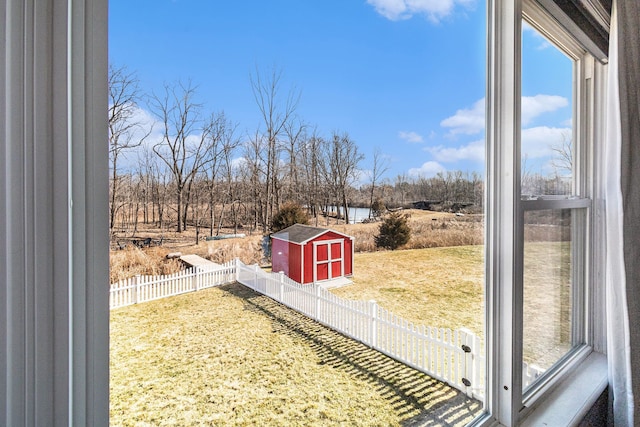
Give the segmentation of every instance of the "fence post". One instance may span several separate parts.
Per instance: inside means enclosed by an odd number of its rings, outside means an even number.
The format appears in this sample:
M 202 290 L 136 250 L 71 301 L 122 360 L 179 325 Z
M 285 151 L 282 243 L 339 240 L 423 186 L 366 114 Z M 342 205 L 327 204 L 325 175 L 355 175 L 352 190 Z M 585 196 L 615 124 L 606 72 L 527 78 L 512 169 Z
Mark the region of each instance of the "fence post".
M 315 307 L 315 316 L 316 320 L 320 320 L 320 296 L 321 288 L 318 284 L 314 284 L 315 288 L 315 296 L 316 300 Z
M 133 299 L 133 304 L 137 304 L 139 301 L 138 302 L 139 296 L 139 292 L 141 276 L 140 274 L 136 274 L 135 277 L 134 281 L 135 283 Z
M 200 288 L 200 283 L 199 283 L 201 278 L 200 274 L 200 270 L 198 267 L 194 267 L 194 271 L 195 287 L 195 291 L 198 291 Z
M 279 298 L 279 302 L 283 302 L 284 300 L 284 272 L 280 270 L 279 275 L 280 289 Z
M 258 288 L 258 272 L 259 268 L 258 264 L 254 264 L 254 290 L 257 290 Z
M 370 300 L 369 303 L 370 315 L 369 330 L 370 344 L 371 348 L 377 348 L 377 304 L 375 300 Z
M 475 348 L 475 335 L 469 330 L 464 328 L 459 330 L 463 337 L 462 344 L 462 349 L 464 352 L 464 369 L 462 381 L 466 388 L 466 396 L 473 398 L 473 388 L 477 388 L 480 384 L 473 384 L 477 379 L 475 373 L 476 369 L 475 364 L 477 359 L 475 356 L 475 352 L 479 350 Z
M 235 281 L 238 282 L 240 281 L 240 262 L 239 258 L 236 257 L 235 260 Z

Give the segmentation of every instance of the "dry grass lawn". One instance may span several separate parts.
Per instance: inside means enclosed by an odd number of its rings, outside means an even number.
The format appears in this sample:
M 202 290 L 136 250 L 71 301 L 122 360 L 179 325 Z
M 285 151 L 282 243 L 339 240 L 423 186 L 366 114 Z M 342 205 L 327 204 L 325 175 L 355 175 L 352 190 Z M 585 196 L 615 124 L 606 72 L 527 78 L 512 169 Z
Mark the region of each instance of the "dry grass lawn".
M 187 425 L 350 425 L 464 425 L 482 409 L 478 402 L 470 401 L 455 390 L 324 327 L 237 284 L 114 310 L 111 315 L 111 424 L 127 426 Z M 353 285 L 332 291 L 343 298 L 377 301 L 379 305 L 414 323 L 453 329 L 466 328 L 483 338 L 484 301 L 482 223 L 475 218 L 417 211 L 410 216 L 413 234 L 409 247 L 430 248 L 355 253 Z M 570 335 L 569 245 L 542 236 L 528 244 L 525 268 L 525 360 L 547 367 L 568 350 Z M 246 263 L 258 263 L 260 235 L 246 238 L 194 244 L 177 241 L 162 248 L 130 249 L 111 253 L 112 275 L 154 274 L 169 273 L 180 268 L 175 261 L 161 260 L 170 250 L 198 254 L 220 262 L 239 257 Z M 380 223 L 329 226 L 356 237 L 361 249 L 368 250 Z
M 482 246 L 459 246 L 453 247 L 406 250 L 355 254 L 353 285 L 331 290 L 343 298 L 363 300 L 374 300 L 381 306 L 414 323 L 452 329 L 467 328 L 483 339 L 484 333 L 484 263 Z M 566 242 L 554 242 L 545 241 L 527 243 L 525 252 L 524 309 L 524 360 L 545 369 L 550 367 L 571 348 L 571 327 L 570 244 Z
M 411 230 L 411 236 L 409 241 L 402 249 L 415 249 L 469 245 L 481 245 L 483 241 L 483 215 L 469 215 L 460 217 L 451 213 L 427 211 L 412 209 L 408 209 L 400 212 L 407 216 L 408 224 Z M 379 232 L 381 221 L 361 224 L 330 224 L 326 227 L 342 232 L 355 238 L 355 252 L 369 252 L 376 251 L 375 237 Z M 319 223 L 321 227 L 327 224 Z
M 484 271 L 482 246 L 459 246 L 455 247 L 418 249 L 355 254 L 353 285 L 332 290 L 336 294 L 344 298 L 364 300 L 374 300 L 381 306 L 414 323 L 452 329 L 466 328 L 481 336 L 483 332 L 484 300 L 484 288 L 483 275 Z
M 481 411 L 481 405 L 451 388 L 316 323 L 238 284 L 234 284 L 115 310 L 111 314 L 111 394 L 110 424 L 117 426 L 189 426 L 193 425 L 324 426 L 464 425 Z
M 238 257 L 246 264 L 255 264 L 268 265 L 271 261 L 264 258 L 261 246 L 262 234 L 254 232 L 242 238 L 208 241 L 200 240 L 196 245 L 195 232 L 193 227 L 182 233 L 154 228 L 153 225 L 140 223 L 134 236 L 120 234 L 112 239 L 112 250 L 110 254 L 110 283 L 139 274 L 153 275 L 173 273 L 181 269 L 177 261 L 170 262 L 164 259 L 168 252 L 178 252 L 199 255 L 215 262 L 222 263 Z M 481 245 L 483 240 L 483 215 L 470 215 L 459 217 L 449 213 L 409 209 L 401 212 L 407 215 L 411 233 L 410 240 L 403 249 L 414 249 L 468 245 Z M 355 238 L 356 252 L 372 252 L 377 250 L 375 246 L 375 237 L 378 233 L 381 222 L 346 225 L 337 220 L 320 218 L 317 225 L 334 229 Z M 162 237 L 162 246 L 139 249 L 132 244 L 133 240 L 140 240 L 146 238 L 151 238 L 155 246 Z M 118 244 L 127 246 L 125 250 L 116 250 Z M 222 233 L 233 233 L 235 230 L 223 229 Z M 315 221 L 310 221 L 310 225 L 316 225 Z

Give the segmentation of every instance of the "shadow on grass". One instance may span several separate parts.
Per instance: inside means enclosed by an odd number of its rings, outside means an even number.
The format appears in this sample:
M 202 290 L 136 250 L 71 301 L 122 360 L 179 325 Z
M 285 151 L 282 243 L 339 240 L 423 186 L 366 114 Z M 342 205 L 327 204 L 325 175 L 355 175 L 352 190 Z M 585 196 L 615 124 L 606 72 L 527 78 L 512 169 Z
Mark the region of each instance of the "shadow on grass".
M 482 412 L 482 404 L 446 384 L 389 357 L 367 346 L 330 329 L 289 308 L 238 283 L 228 285 L 220 286 L 221 289 L 245 301 L 246 309 L 266 315 L 272 319 L 274 331 L 305 339 L 319 356 L 321 364 L 343 370 L 356 377 L 366 381 L 376 388 L 383 397 L 392 403 L 403 426 L 454 426 L 465 425 Z

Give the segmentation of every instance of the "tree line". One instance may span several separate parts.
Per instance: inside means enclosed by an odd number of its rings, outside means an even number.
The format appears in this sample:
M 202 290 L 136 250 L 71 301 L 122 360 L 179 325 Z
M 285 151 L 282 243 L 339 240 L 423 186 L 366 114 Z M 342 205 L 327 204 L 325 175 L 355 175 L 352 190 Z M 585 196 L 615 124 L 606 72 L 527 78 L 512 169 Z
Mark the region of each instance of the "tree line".
M 225 220 L 231 220 L 235 227 L 245 224 L 268 233 L 273 216 L 284 201 L 294 201 L 307 207 L 312 215 L 318 215 L 323 205 L 341 206 L 348 213 L 348 192 L 358 178 L 359 166 L 364 156 L 348 133 L 335 131 L 327 138 L 303 121 L 296 113 L 300 95 L 294 89 L 283 95 L 281 84 L 281 73 L 274 71 L 266 77 L 257 72 L 250 77 L 250 84 L 262 122 L 252 135 L 239 135 L 238 126 L 222 112 L 207 113 L 202 104 L 197 102 L 197 89 L 191 82 L 167 84 L 158 92 L 141 94 L 135 73 L 111 66 L 109 72 L 110 226 L 112 233 L 118 229 L 135 230 L 139 220 L 157 222 L 161 228 L 171 222 L 179 233 L 189 226 L 200 228 L 200 224 L 207 224 L 209 234 L 217 233 Z M 123 156 L 133 153 L 138 156 L 137 168 L 125 172 L 121 166 Z M 142 100 L 153 117 L 154 129 L 140 118 Z
M 111 66 L 109 72 L 110 229 L 112 233 L 135 233 L 140 222 L 153 223 L 162 229 L 174 228 L 177 233 L 194 226 L 197 234 L 217 235 L 222 228 L 247 229 L 268 234 L 274 216 L 285 202 L 293 202 L 305 207 L 315 223 L 331 207 L 339 207 L 348 223 L 348 206 L 370 207 L 375 204 L 390 207 L 411 207 L 413 201 L 426 200 L 440 202 L 439 209 L 451 209 L 461 206 L 482 211 L 483 179 L 479 174 L 457 171 L 441 173 L 430 179 L 403 175 L 383 180 L 389 162 L 379 149 L 374 152 L 371 171 L 363 178 L 360 166 L 365 156 L 347 132 L 333 131 L 327 136 L 303 121 L 297 113 L 300 93 L 294 89 L 283 92 L 281 72 L 275 71 L 265 76 L 257 71 L 249 78 L 256 106 L 262 122 L 252 134 L 240 134 L 237 124 L 222 112 L 209 112 L 197 100 L 197 88 L 190 82 L 167 83 L 157 92 L 146 94 L 141 92 L 135 73 Z M 124 156 L 136 156 L 135 167 L 122 167 Z M 141 114 L 147 110 L 153 117 L 153 129 Z

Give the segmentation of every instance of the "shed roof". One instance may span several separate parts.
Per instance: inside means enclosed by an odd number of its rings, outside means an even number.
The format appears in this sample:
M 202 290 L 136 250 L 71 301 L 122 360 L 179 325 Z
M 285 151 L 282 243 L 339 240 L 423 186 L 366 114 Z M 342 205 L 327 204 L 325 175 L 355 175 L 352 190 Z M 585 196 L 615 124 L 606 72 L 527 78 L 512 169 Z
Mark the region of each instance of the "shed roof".
M 303 244 L 328 232 L 335 233 L 350 239 L 351 237 L 337 231 L 328 229 L 300 224 L 295 224 L 271 235 L 272 238 L 299 244 Z

